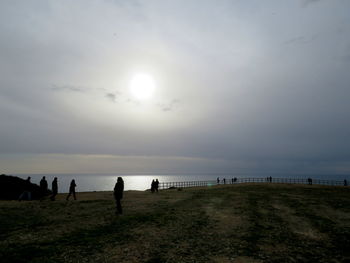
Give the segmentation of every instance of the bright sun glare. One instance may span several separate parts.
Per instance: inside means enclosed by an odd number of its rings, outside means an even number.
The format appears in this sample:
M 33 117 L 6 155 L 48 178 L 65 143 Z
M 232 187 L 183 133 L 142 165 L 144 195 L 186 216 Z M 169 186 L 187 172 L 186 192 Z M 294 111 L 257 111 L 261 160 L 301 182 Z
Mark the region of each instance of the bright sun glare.
M 153 94 L 155 88 L 155 84 L 153 79 L 151 75 L 145 74 L 137 74 L 132 77 L 132 78 L 130 82 L 130 91 L 131 93 L 136 99 L 141 100 L 146 100 L 151 98 Z

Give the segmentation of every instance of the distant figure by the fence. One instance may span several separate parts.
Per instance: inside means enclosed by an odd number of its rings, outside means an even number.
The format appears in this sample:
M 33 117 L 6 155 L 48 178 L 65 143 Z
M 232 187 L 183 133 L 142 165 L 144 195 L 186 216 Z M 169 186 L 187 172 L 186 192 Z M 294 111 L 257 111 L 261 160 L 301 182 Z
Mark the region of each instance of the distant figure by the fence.
M 159 188 L 159 183 L 158 179 L 156 179 L 155 184 L 155 191 L 158 192 Z
M 270 176 L 265 178 L 257 177 L 238 178 L 234 177 L 232 181 L 236 184 L 247 183 L 275 183 L 298 184 L 311 184 L 309 185 L 316 184 L 320 185 L 341 186 L 347 186 L 348 184 L 347 180 L 327 180 L 306 178 L 273 178 Z M 197 187 L 209 187 L 220 183 L 219 177 L 215 180 L 203 181 L 195 181 L 173 182 L 164 182 L 160 183 L 160 189 L 172 189 L 176 188 Z
M 153 178 L 151 185 L 151 192 L 154 193 L 155 191 L 155 181 Z
M 308 184 L 311 185 L 312 185 L 312 178 L 308 178 Z

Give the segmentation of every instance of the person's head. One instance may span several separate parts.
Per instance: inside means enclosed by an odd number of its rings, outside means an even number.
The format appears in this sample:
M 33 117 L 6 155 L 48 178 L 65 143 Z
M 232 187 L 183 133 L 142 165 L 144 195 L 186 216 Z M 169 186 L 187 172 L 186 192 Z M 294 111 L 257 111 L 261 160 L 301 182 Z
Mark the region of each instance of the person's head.
M 118 177 L 117 180 L 117 182 L 123 182 L 123 181 L 122 177 Z
M 57 181 L 57 177 L 54 177 L 54 180 Z
M 28 176 L 27 181 L 30 181 L 31 179 L 31 177 L 29 177 Z
M 45 176 L 43 176 L 43 179 L 45 179 Z

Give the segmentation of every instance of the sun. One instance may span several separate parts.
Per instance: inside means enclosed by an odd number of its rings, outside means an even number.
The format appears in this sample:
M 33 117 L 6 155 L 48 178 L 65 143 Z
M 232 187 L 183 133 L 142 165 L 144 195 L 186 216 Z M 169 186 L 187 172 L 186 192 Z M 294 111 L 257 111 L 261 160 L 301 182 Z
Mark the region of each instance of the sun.
M 136 74 L 131 78 L 130 82 L 130 86 L 129 86 L 132 96 L 138 100 L 146 100 L 150 99 L 153 95 L 155 88 L 155 84 L 154 80 L 151 75 L 142 73 L 143 74 Z

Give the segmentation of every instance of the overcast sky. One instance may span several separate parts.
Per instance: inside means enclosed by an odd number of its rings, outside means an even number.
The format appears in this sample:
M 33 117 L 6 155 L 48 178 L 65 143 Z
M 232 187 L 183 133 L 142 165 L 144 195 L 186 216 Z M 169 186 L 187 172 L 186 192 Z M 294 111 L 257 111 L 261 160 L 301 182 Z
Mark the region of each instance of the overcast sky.
M 350 174 L 350 0 L 226 0 L 90 1 L 27 1 L 3 0 L 0 6 L 0 173 L 215 173 L 258 174 L 273 173 L 310 174 Z M 149 74 L 155 81 L 154 95 L 149 100 L 139 101 L 130 94 L 129 82 L 138 73 Z

